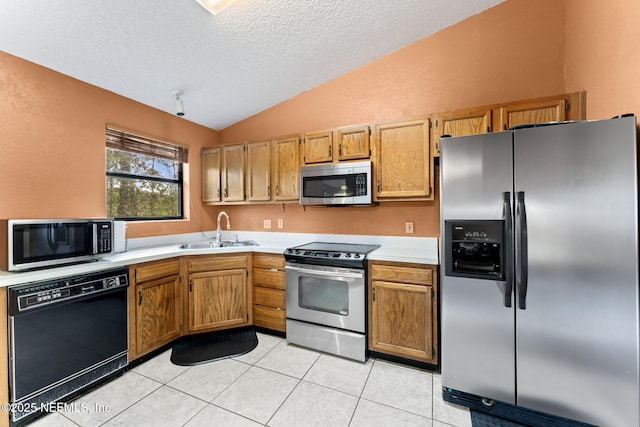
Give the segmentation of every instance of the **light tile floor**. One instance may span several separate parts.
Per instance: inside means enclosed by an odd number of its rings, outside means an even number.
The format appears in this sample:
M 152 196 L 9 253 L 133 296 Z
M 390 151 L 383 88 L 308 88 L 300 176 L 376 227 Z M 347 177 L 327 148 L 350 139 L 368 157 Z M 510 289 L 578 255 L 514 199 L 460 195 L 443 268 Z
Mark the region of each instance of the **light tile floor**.
M 190 367 L 173 365 L 170 361 L 170 350 L 163 353 L 79 398 L 64 410 L 44 416 L 32 423 L 32 427 L 119 426 L 195 427 L 202 426 L 270 426 L 274 427 L 303 426 L 359 427 L 384 426 L 466 427 L 471 425 L 469 411 L 465 408 L 442 401 L 440 374 L 371 357 L 365 364 L 288 344 L 281 338 L 258 333 L 259 346 L 251 352 L 237 357 Z

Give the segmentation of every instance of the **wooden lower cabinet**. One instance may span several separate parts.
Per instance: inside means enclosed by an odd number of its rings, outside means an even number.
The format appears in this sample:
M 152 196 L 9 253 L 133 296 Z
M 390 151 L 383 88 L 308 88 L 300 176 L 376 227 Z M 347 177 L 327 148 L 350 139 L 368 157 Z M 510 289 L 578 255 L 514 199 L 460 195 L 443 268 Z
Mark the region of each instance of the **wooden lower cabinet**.
M 253 255 L 253 286 L 254 304 L 253 308 L 254 320 L 254 325 L 282 332 L 286 332 L 286 280 L 284 266 L 285 262 L 283 256 L 278 254 L 262 254 L 258 253 Z
M 187 261 L 188 283 L 188 332 L 201 332 L 250 325 L 253 317 L 250 311 L 252 297 L 248 285 L 248 255 L 219 255 L 190 257 Z
M 178 337 L 182 334 L 182 290 L 180 259 L 172 259 L 139 264 L 130 267 L 129 307 L 129 356 L 132 360 L 160 347 Z
M 438 364 L 438 353 L 437 266 L 371 261 L 369 265 L 369 325 L 368 338 L 369 350 L 436 365 Z

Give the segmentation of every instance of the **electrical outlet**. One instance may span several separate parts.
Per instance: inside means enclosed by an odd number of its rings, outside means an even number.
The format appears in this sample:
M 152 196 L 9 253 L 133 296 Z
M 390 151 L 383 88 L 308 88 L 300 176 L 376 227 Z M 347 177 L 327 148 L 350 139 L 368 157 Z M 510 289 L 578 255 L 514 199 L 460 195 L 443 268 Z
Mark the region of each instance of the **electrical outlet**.
M 263 228 L 266 229 L 271 229 L 271 220 L 265 219 L 263 222 Z
M 277 228 L 279 229 L 283 229 L 284 225 L 283 219 L 278 219 L 277 224 Z
M 414 224 L 412 221 L 408 221 L 406 222 L 405 223 L 405 233 L 410 234 L 414 233 Z

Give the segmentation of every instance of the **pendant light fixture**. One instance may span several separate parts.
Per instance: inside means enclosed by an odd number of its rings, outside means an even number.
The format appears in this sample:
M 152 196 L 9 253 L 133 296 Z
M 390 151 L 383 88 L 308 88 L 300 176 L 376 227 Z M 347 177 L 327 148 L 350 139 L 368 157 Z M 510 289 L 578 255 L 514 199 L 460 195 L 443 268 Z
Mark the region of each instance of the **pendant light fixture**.
M 183 90 L 176 89 L 171 92 L 172 94 L 175 98 L 175 103 L 176 115 L 180 116 L 180 117 L 184 116 L 184 106 L 182 101 L 179 97 L 183 94 Z

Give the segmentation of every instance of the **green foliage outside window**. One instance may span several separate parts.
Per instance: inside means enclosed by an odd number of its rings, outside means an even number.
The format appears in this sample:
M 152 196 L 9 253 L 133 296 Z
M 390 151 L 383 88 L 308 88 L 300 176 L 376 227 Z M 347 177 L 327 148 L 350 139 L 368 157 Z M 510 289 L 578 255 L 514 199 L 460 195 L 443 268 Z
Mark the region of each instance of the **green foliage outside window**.
M 159 219 L 182 218 L 182 162 L 168 160 L 147 155 L 107 148 L 106 152 L 107 198 L 107 215 L 114 218 L 131 220 L 140 219 Z

